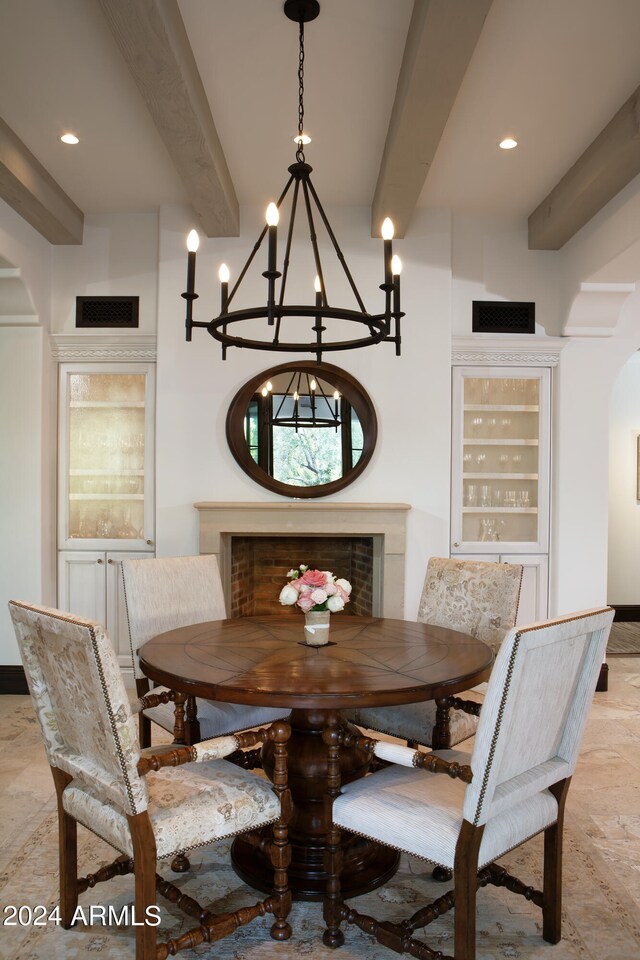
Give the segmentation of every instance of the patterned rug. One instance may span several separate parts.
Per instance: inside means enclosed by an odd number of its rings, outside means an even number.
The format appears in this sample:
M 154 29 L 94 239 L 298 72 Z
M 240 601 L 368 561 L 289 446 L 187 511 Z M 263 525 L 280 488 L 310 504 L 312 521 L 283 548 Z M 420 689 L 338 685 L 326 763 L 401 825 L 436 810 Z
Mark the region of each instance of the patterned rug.
M 517 960 L 523 958 L 558 960 L 636 960 L 640 955 L 640 918 L 634 914 L 633 902 L 588 841 L 566 828 L 565 843 L 563 941 L 554 947 L 542 941 L 540 911 L 522 898 L 490 886 L 478 893 L 478 960 Z M 118 960 L 136 955 L 133 931 L 121 926 L 77 926 L 68 931 L 51 923 L 44 926 L 3 926 L 0 942 L 0 956 L 28 960 Z M 320 904 L 295 904 L 290 918 L 294 933 L 287 943 L 276 943 L 269 938 L 270 917 L 259 919 L 218 943 L 186 951 L 179 956 L 231 960 L 287 960 L 332 956 L 320 941 L 323 929 Z M 0 875 L 3 904 L 42 904 L 50 911 L 57 902 L 57 826 L 53 809 Z M 177 877 L 165 863 L 160 872 L 205 905 L 214 902 L 216 911 L 233 910 L 256 900 L 229 867 L 227 844 L 193 852 L 191 872 Z M 358 909 L 382 919 L 401 919 L 447 890 L 449 886 L 432 881 L 429 865 L 414 858 L 405 858 L 397 875 L 383 887 L 354 901 Z M 121 877 L 83 893 L 79 902 L 87 914 L 90 904 L 112 905 L 118 913 L 133 900 L 133 877 Z M 540 836 L 502 860 L 519 878 L 540 886 L 541 844 Z M 390 960 L 391 954 L 355 928 L 346 928 L 347 941 L 337 955 L 342 960 Z M 83 875 L 114 858 L 109 847 L 79 828 L 79 861 Z M 452 954 L 452 914 L 448 914 L 419 935 L 434 948 Z M 195 924 L 161 898 L 161 939 L 179 935 Z
M 640 623 L 636 622 L 614 622 L 612 626 L 607 648 L 607 655 L 640 655 Z

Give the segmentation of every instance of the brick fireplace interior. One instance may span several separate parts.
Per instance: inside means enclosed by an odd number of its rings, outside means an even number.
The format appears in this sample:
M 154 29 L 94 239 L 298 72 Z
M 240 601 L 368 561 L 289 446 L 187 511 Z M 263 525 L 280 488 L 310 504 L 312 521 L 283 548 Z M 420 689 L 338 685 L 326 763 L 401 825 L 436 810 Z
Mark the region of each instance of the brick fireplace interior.
M 301 563 L 313 568 L 332 571 L 336 577 L 347 579 L 353 586 L 351 599 L 342 613 L 360 616 L 372 616 L 374 603 L 374 536 L 262 536 L 231 536 L 231 594 L 230 617 L 237 617 L 257 615 L 299 615 L 297 607 L 283 607 L 278 601 L 279 593 L 287 581 L 287 572 Z

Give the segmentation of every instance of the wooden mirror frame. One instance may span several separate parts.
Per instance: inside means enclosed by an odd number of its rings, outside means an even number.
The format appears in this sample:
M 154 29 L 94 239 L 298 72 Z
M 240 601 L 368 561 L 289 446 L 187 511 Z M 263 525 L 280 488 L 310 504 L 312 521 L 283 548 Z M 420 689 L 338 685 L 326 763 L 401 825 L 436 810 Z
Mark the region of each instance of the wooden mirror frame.
M 246 474 L 258 484 L 280 495 L 292 498 L 316 498 L 328 496 L 343 489 L 360 476 L 369 463 L 377 441 L 377 420 L 371 399 L 360 383 L 346 371 L 324 362 L 319 366 L 313 361 L 297 361 L 279 365 L 257 374 L 241 387 L 231 402 L 226 419 L 226 431 L 227 441 L 233 457 Z M 339 479 L 314 486 L 298 486 L 284 483 L 271 477 L 251 456 L 245 437 L 244 422 L 249 403 L 262 383 L 288 371 L 308 373 L 331 383 L 351 405 L 360 420 L 363 433 L 363 449 L 358 463 Z

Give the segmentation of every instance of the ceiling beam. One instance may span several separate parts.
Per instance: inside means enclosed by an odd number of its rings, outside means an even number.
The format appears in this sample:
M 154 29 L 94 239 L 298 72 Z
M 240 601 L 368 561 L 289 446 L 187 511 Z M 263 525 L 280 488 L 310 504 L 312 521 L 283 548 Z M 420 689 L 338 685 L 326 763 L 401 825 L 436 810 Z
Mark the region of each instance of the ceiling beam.
M 570 239 L 640 172 L 640 88 L 639 86 L 594 140 L 530 216 L 528 220 L 529 250 L 558 250 Z
M 53 244 L 82 244 L 84 215 L 26 146 L 0 117 L 0 197 L 44 237 Z
M 208 237 L 239 235 L 239 209 L 236 195 L 202 82 L 176 0 L 99 0 L 105 17 L 174 164 L 204 231 Z
M 449 115 L 489 10 L 492 0 L 415 0 L 381 164 L 372 205 L 372 236 L 379 236 L 381 223 L 386 216 L 392 217 L 397 237 L 404 236 L 415 209 Z

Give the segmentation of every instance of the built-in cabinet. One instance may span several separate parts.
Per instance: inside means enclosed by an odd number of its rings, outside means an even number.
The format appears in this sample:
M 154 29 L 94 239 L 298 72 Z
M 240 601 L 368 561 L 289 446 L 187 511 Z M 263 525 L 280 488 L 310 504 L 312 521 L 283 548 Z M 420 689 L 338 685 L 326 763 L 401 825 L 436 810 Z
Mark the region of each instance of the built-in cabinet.
M 126 669 L 132 667 L 120 570 L 121 561 L 127 558 L 152 556 L 154 552 L 154 365 L 146 363 L 118 363 L 62 363 L 59 368 L 58 521 L 58 604 L 60 608 L 104 624 L 117 651 L 120 664 Z
M 451 555 L 464 559 L 522 563 L 524 570 L 519 616 L 520 623 L 547 617 L 548 611 L 550 481 L 551 369 L 546 367 L 492 366 L 461 366 L 453 366 L 452 438 Z

